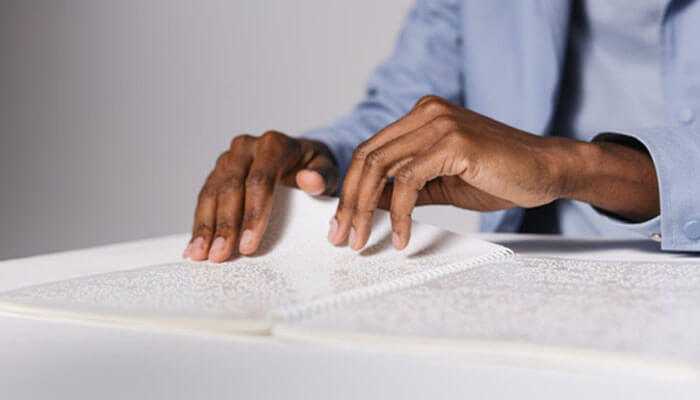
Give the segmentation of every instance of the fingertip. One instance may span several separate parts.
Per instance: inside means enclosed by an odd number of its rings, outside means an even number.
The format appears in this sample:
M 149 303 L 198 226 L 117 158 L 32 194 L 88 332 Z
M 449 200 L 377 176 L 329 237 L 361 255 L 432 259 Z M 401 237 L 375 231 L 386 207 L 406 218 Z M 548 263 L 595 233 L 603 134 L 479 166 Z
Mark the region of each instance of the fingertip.
M 337 218 L 333 217 L 329 222 L 329 229 L 327 237 L 329 242 L 335 244 L 337 233 L 338 235 L 338 223 Z
M 198 237 L 194 239 L 190 245 L 191 246 L 190 255 L 190 259 L 196 261 L 201 261 L 207 258 L 208 251 L 208 247 L 206 242 L 203 237 Z
M 324 179 L 322 175 L 316 171 L 308 169 L 299 171 L 296 175 L 296 183 L 299 188 L 305 192 L 311 195 L 320 195 L 324 193 L 325 189 L 325 183 Z
M 393 246 L 397 249 L 401 249 L 401 240 L 399 234 L 395 232 L 393 232 L 392 235 L 392 242 Z
M 212 244 L 209 252 L 208 259 L 213 262 L 218 263 L 225 261 L 228 258 L 226 246 L 226 239 L 223 237 L 217 237 Z
M 183 259 L 187 259 L 190 257 L 192 245 L 189 242 L 188 244 L 183 252 L 182 257 Z
M 360 251 L 364 246 L 364 244 L 355 228 L 354 227 L 350 230 L 348 242 L 349 241 L 350 248 L 356 251 Z
M 240 253 L 246 255 L 250 255 L 254 253 L 257 247 L 254 240 L 253 233 L 250 229 L 243 230 L 239 244 L 239 249 Z
M 392 232 L 392 243 L 396 250 L 402 250 L 406 248 L 408 243 L 407 244 L 407 240 L 403 239 L 400 234 L 396 232 Z

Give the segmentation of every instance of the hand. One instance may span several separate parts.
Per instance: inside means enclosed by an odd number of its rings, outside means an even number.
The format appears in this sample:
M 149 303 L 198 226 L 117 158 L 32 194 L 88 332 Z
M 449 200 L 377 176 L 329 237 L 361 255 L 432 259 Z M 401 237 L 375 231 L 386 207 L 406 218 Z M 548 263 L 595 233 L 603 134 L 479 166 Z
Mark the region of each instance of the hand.
M 656 213 L 658 213 L 657 185 L 635 175 L 639 170 L 655 178 L 653 165 L 647 156 L 622 146 L 603 148 L 594 144 L 567 139 L 538 136 L 524 132 L 433 96 L 429 96 L 420 100 L 409 114 L 382 130 L 357 148 L 347 174 L 329 238 L 336 245 L 348 239 L 352 248 L 358 250 L 365 246 L 370 234 L 372 215 L 377 206 L 390 208 L 393 233 L 392 242 L 400 250 L 408 244 L 411 226 L 411 214 L 414 206 L 424 204 L 448 204 L 479 211 L 491 211 L 516 207 L 536 207 L 563 197 L 580 199 L 614 212 L 627 210 L 634 203 L 630 198 L 641 199 L 647 203 L 641 213 L 654 213 L 653 196 L 656 196 Z M 609 179 L 611 186 L 625 184 L 629 186 L 626 196 L 610 196 L 610 189 L 595 188 L 591 182 L 604 182 Z M 641 210 L 633 207 L 630 216 Z M 393 177 L 393 185 L 388 182 Z
M 271 214 L 273 192 L 278 182 L 299 188 L 312 195 L 332 194 L 338 186 L 338 171 L 334 159 L 326 146 L 320 142 L 303 139 L 295 139 L 278 132 L 270 131 L 259 137 L 244 135 L 233 138 L 229 149 L 218 158 L 214 169 L 209 175 L 199 195 L 194 220 L 191 240 L 182 257 L 198 260 L 208 259 L 215 262 L 221 262 L 230 258 L 236 250 L 245 255 L 253 254 L 259 246 Z

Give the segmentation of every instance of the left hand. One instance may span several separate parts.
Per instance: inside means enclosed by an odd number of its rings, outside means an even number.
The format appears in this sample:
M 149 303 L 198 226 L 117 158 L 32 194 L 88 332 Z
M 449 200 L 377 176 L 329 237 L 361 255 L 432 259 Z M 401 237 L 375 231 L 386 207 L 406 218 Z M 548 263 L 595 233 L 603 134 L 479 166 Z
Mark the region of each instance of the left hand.
M 373 212 L 377 207 L 390 208 L 393 233 L 392 242 L 397 249 L 404 249 L 409 242 L 412 210 L 418 204 L 447 204 L 479 211 L 491 211 L 516 207 L 536 207 L 553 201 L 565 194 L 575 141 L 566 139 L 538 136 L 514 128 L 433 96 L 429 96 L 420 100 L 411 112 L 379 132 L 356 149 L 343 186 L 341 197 L 329 234 L 329 240 L 336 245 L 349 239 L 351 247 L 356 250 L 363 248 L 369 238 Z M 389 183 L 389 178 L 394 178 L 393 185 Z

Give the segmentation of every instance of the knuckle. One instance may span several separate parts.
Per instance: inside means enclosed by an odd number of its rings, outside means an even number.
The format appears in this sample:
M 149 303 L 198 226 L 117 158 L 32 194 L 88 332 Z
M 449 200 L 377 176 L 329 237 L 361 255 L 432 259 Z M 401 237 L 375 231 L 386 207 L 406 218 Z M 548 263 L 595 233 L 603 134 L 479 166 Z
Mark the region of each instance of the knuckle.
M 416 176 L 415 171 L 411 168 L 403 168 L 397 172 L 395 177 L 395 181 L 400 184 L 407 186 L 418 190 L 419 186 L 416 180 Z
M 411 215 L 400 212 L 398 210 L 392 209 L 390 211 L 390 217 L 392 225 L 392 226 L 396 227 L 397 230 L 401 230 L 401 224 L 411 219 Z
M 245 183 L 245 179 L 241 176 L 237 175 L 233 175 L 228 178 L 226 182 L 226 186 L 233 190 L 237 191 L 243 189 Z
M 252 171 L 248 176 L 245 182 L 247 188 L 253 187 L 268 186 L 274 184 L 274 177 L 267 173 L 263 171 Z
M 425 103 L 435 101 L 439 101 L 440 97 L 435 95 L 429 94 L 430 95 L 425 95 L 421 96 L 415 104 L 415 107 L 419 107 L 425 104 Z
M 366 157 L 366 165 L 371 168 L 377 168 L 382 167 L 386 159 L 386 155 L 384 151 L 380 149 L 376 149 L 368 154 Z
M 345 196 L 343 195 L 341 195 L 338 202 L 338 207 L 337 205 L 338 210 L 343 210 L 351 208 L 348 204 L 348 203 Z
M 254 142 L 255 140 L 256 139 L 252 136 L 247 134 L 243 134 L 235 137 L 231 140 L 230 147 L 232 150 L 235 149 L 240 149 L 248 146 Z
M 229 150 L 225 151 L 219 155 L 216 161 L 216 168 L 218 169 L 222 169 L 227 167 L 231 160 L 231 154 Z
M 199 193 L 198 198 L 199 201 L 207 200 L 215 197 L 217 193 L 217 188 L 215 185 L 208 183 L 203 186 Z
M 341 196 L 337 208 L 337 214 L 341 214 L 350 215 L 354 214 L 356 209 L 356 205 L 357 201 L 351 197 L 347 196 Z
M 204 237 L 208 237 L 212 235 L 213 231 L 212 227 L 210 225 L 203 223 L 198 223 L 193 230 L 194 234 L 195 237 L 200 236 Z
M 286 141 L 287 137 L 287 136 L 279 132 L 270 130 L 264 133 L 260 138 L 261 143 L 266 144 L 270 144 L 275 143 L 282 142 Z
M 470 146 L 472 139 L 467 135 L 462 134 L 456 131 L 452 131 L 446 135 L 444 139 L 446 142 L 448 147 L 454 149 L 462 148 L 465 146 Z
M 296 151 L 292 148 L 296 142 L 280 132 L 274 131 L 267 131 L 259 138 L 259 149 L 262 149 L 265 153 L 278 155 L 281 157 L 288 154 L 289 151 Z
M 431 95 L 422 97 L 417 104 L 416 108 L 418 111 L 428 115 L 440 115 L 449 112 L 451 108 L 450 104 L 445 100 L 437 96 Z
M 478 160 L 469 160 L 463 164 L 463 171 L 461 176 L 466 178 L 470 182 L 478 182 L 482 173 L 480 164 Z
M 241 176 L 235 175 L 227 178 L 224 182 L 220 187 L 218 191 L 218 196 L 227 195 L 231 193 L 239 192 L 243 190 L 245 184 L 245 180 Z
M 359 145 L 356 148 L 353 152 L 353 153 L 352 157 L 353 161 L 362 162 L 366 159 L 368 155 L 371 151 L 370 146 L 368 142 L 364 142 Z
M 243 225 L 250 225 L 250 224 L 255 222 L 261 218 L 263 213 L 261 208 L 256 206 L 257 207 L 251 207 L 245 210 L 245 212 L 243 218 Z
M 230 223 L 226 222 L 221 222 L 216 224 L 216 236 L 228 237 L 232 235 L 234 230 L 232 225 Z
M 444 114 L 435 118 L 432 122 L 432 126 L 436 128 L 439 132 L 450 132 L 454 131 L 458 129 L 458 122 L 456 118 L 450 115 L 444 115 Z

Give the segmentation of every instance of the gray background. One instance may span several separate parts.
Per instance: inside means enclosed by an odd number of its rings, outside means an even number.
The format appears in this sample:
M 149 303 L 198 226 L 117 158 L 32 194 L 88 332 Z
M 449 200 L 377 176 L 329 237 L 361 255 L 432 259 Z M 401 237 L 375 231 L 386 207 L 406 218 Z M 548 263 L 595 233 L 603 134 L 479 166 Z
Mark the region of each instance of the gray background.
M 146 0 L 0 0 L 0 259 L 188 231 L 197 190 L 215 159 L 236 132 L 257 133 L 272 128 L 295 134 L 320 126 L 345 112 L 361 97 L 369 71 L 391 51 L 393 41 L 412 0 L 297 1 L 283 0 Z M 455 215 L 436 208 L 419 210 L 418 218 L 447 226 L 475 226 L 474 214 Z

